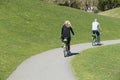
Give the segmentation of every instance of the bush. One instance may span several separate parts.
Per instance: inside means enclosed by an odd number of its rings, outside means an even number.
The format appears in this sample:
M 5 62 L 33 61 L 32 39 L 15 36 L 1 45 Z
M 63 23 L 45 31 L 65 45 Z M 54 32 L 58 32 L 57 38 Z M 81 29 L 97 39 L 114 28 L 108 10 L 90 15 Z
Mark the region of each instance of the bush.
M 120 6 L 120 0 L 41 0 L 44 1 L 55 3 L 62 6 L 69 6 L 70 7 L 79 9 L 84 10 L 86 11 L 92 7 L 95 8 L 95 11 L 98 11 L 98 9 L 102 11 L 104 11 L 110 9 L 115 8 Z

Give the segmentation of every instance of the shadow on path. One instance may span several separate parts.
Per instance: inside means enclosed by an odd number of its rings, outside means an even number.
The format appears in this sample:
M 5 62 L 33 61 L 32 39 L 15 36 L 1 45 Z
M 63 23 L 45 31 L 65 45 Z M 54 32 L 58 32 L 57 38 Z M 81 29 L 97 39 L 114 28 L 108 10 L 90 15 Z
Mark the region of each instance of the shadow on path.
M 67 57 L 74 56 L 74 55 L 78 55 L 80 53 L 69 53 Z
M 95 46 L 101 46 L 105 44 L 100 43 L 98 44 L 94 45 Z

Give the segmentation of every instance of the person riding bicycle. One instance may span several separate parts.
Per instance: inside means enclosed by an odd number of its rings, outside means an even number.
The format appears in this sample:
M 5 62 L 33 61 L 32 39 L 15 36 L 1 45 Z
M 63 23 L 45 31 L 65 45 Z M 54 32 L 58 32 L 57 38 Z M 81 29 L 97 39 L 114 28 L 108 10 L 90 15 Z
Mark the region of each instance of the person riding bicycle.
M 99 45 L 100 41 L 100 30 L 101 30 L 99 22 L 98 22 L 96 18 L 92 23 L 92 32 L 93 34 L 97 34 L 98 39 L 97 43 L 98 42 Z
M 62 27 L 61 33 L 61 37 L 62 43 L 64 39 L 67 38 L 68 42 L 68 50 L 70 53 L 70 45 L 71 37 L 71 33 L 70 33 L 71 31 L 74 36 L 74 32 L 71 25 L 70 21 L 66 20 L 68 21 L 65 21 Z

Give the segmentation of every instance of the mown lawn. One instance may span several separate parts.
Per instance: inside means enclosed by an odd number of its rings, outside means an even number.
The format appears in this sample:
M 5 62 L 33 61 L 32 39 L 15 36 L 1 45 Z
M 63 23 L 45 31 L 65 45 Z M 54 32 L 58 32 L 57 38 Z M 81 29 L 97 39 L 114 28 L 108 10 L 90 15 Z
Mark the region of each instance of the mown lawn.
M 113 45 L 101 47 L 93 48 L 94 49 L 89 49 L 80 53 L 79 55 L 73 58 L 72 62 L 72 66 L 76 76 L 77 76 L 78 80 L 120 80 L 120 75 L 119 77 L 120 73 L 120 44 L 116 44 L 118 45 Z
M 101 24 L 102 30 L 103 28 L 102 40 L 112 39 L 116 39 L 120 38 L 120 35 L 117 34 L 120 32 L 119 25 L 120 19 L 105 17 L 94 14 L 87 13 L 76 9 L 66 7 L 58 6 L 54 4 L 45 3 L 40 0 L 0 0 L 0 79 L 2 80 L 6 80 L 8 76 L 12 73 L 21 62 L 30 57 L 37 54 L 50 49 L 56 48 L 61 46 L 60 35 L 61 27 L 65 20 L 70 20 L 72 24 L 75 34 L 75 35 L 72 39 L 72 44 L 74 44 L 86 42 L 90 42 L 91 40 L 91 24 L 95 17 L 96 18 L 97 18 Z
M 107 16 L 111 17 L 120 18 L 120 8 L 117 8 L 113 9 L 99 13 L 99 15 Z

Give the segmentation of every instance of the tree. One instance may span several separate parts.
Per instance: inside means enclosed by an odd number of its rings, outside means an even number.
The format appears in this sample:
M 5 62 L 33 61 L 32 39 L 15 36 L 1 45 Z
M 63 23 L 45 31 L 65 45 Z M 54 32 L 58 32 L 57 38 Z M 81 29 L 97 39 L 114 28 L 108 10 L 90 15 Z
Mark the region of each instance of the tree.
M 120 0 L 99 0 L 98 6 L 98 10 L 99 9 L 103 11 L 115 8 L 120 6 Z
M 103 11 L 114 8 L 119 7 L 120 7 L 120 0 L 44 0 L 42 1 L 53 2 L 55 3 L 63 6 L 67 6 L 79 9 L 86 10 L 90 9 L 91 7 L 97 10 L 99 9 L 99 10 Z
M 106 4 L 106 0 L 99 0 L 98 5 L 97 4 L 98 9 L 104 11 L 105 9 Z

